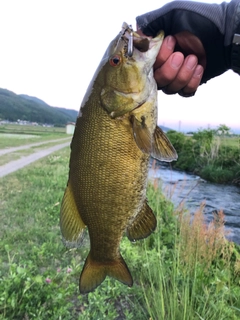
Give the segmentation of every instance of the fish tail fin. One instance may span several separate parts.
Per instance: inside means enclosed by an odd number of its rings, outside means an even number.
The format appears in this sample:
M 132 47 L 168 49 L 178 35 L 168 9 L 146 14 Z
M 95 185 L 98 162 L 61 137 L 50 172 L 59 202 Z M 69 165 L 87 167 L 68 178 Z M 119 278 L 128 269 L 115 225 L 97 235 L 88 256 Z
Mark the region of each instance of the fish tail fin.
M 133 284 L 133 280 L 130 272 L 126 263 L 121 255 L 119 255 L 119 258 L 113 262 L 109 263 L 108 262 L 107 271 L 107 275 L 129 286 L 130 288 Z
M 84 294 L 92 291 L 103 282 L 106 276 L 110 276 L 123 283 L 131 287 L 133 283 L 133 280 L 129 270 L 124 260 L 120 254 L 118 259 L 113 261 L 107 262 L 102 262 L 94 261 L 91 257 L 91 251 L 87 258 L 81 274 L 80 279 L 79 285 L 80 293 Z

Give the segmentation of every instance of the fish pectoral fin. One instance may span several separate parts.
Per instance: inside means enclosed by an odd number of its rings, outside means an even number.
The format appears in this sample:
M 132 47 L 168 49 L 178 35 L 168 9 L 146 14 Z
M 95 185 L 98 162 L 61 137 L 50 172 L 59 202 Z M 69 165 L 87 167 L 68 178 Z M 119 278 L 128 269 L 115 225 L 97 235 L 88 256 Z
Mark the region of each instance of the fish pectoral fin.
M 175 149 L 168 138 L 162 130 L 162 129 L 157 126 L 154 132 L 152 148 L 151 155 L 154 158 L 161 161 L 170 162 L 174 160 L 177 160 L 178 156 L 176 151 Z
M 131 120 L 133 128 L 133 133 L 135 141 L 140 150 L 144 153 L 150 154 L 152 149 L 152 137 L 150 132 L 145 122 L 145 117 L 143 116 L 141 117 L 141 121 L 139 121 L 133 114 L 131 117 Z
M 61 206 L 60 215 L 60 226 L 64 244 L 68 247 L 76 247 L 80 246 L 83 238 L 83 234 L 86 226 L 82 220 L 76 205 L 70 183 L 69 181 L 64 194 Z
M 124 260 L 121 255 L 120 255 L 118 260 L 111 261 L 105 262 L 100 262 L 96 261 L 91 258 L 91 251 L 87 258 L 82 271 L 80 278 L 79 285 L 80 293 L 84 294 L 92 291 L 103 282 L 106 276 L 110 276 L 123 283 L 129 286 L 132 286 L 133 280 L 129 270 Z
M 128 238 L 130 241 L 134 241 L 142 239 L 147 237 L 156 229 L 157 221 L 155 216 L 152 211 L 152 210 L 147 203 L 147 201 L 145 201 L 140 211 L 132 223 L 127 229 L 126 233 Z

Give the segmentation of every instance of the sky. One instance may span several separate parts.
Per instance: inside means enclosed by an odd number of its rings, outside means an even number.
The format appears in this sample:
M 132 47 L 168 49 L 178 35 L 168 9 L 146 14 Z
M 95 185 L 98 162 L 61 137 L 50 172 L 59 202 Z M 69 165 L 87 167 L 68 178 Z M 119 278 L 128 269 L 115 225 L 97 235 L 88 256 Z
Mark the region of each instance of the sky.
M 52 106 L 78 110 L 89 83 L 104 53 L 110 42 L 119 32 L 124 21 L 136 28 L 136 16 L 158 8 L 168 2 L 163 0 L 139 1 L 132 1 L 88 0 L 84 1 L 68 0 L 0 0 L 0 88 L 4 88 L 19 94 L 25 94 L 37 97 Z M 195 96 L 191 98 L 183 98 L 177 95 L 166 95 L 159 91 L 158 116 L 158 123 L 182 131 L 191 130 L 199 128 L 214 128 L 220 124 L 226 124 L 234 131 L 240 133 L 239 104 L 240 76 L 229 71 L 199 87 Z M 215 4 L 222 1 L 215 0 Z

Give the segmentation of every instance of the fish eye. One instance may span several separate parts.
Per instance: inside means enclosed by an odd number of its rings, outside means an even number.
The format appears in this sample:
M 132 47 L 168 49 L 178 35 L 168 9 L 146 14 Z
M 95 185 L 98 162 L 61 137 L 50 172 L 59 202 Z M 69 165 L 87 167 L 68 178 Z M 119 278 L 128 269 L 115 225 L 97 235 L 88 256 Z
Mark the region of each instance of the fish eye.
M 121 62 L 121 57 L 118 55 L 114 55 L 109 61 L 110 65 L 116 67 L 114 66 L 118 66 Z

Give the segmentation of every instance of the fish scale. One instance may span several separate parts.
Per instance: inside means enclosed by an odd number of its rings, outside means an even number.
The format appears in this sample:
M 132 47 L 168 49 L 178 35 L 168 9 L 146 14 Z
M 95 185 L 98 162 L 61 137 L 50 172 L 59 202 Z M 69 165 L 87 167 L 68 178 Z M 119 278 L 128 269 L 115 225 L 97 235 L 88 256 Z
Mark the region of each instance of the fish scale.
M 60 218 L 60 224 L 64 242 L 67 246 L 72 247 L 80 245 L 85 229 L 88 228 L 90 240 L 90 251 L 81 273 L 79 286 L 81 293 L 87 293 L 95 289 L 108 276 L 112 277 L 129 286 L 133 284 L 132 276 L 125 262 L 120 253 L 120 242 L 125 232 L 130 241 L 134 241 L 147 237 L 156 228 L 156 219 L 151 209 L 147 204 L 146 191 L 149 160 L 151 155 L 161 160 L 170 161 L 176 158 L 176 152 L 167 138 L 157 125 L 157 87 L 153 75 L 152 67 L 161 44 L 163 38 L 162 34 L 152 40 L 132 32 L 128 25 L 124 24 L 123 30 L 110 44 L 90 84 L 81 106 L 71 146 L 71 152 L 69 168 L 69 178 L 62 202 Z M 128 56 L 127 45 L 131 38 L 133 42 L 133 52 Z
M 87 124 L 84 116 L 77 119 L 77 128 L 79 128 L 79 134 L 72 142 L 72 150 L 78 150 L 79 154 L 75 154 L 78 161 L 78 168 L 70 162 L 70 171 L 75 169 L 78 174 L 70 177 L 70 181 L 75 187 L 75 198 L 84 223 L 88 226 L 90 237 L 93 257 L 98 261 L 103 255 L 105 260 L 115 260 L 116 252 L 115 247 L 118 248 L 124 231 L 126 227 L 126 221 L 137 214 L 144 190 L 141 185 L 146 184 L 145 177 L 147 173 L 149 155 L 143 154 L 134 141 L 132 130 L 130 131 L 129 114 L 122 118 L 113 120 L 109 126 L 109 116 L 97 105 L 91 104 L 91 108 L 88 108 L 88 103 L 82 113 L 86 110 L 86 117 L 92 120 Z M 87 128 L 89 140 L 91 144 L 86 150 L 85 145 L 85 127 Z M 135 188 L 129 193 L 128 183 L 135 180 Z M 114 250 L 107 250 L 101 243 L 109 243 Z M 121 217 L 126 215 L 126 220 L 121 219 L 116 221 L 116 215 Z M 106 131 L 112 140 L 106 139 Z M 82 149 L 86 151 L 81 155 Z M 106 226 L 108 226 L 108 232 L 106 232 Z M 112 226 L 112 230 L 109 230 L 109 226 Z M 101 117 L 101 123 L 98 122 Z M 97 225 L 97 234 L 95 231 Z M 94 118 L 91 114 L 95 114 Z M 124 145 L 122 142 L 124 137 Z M 96 154 L 95 158 L 92 154 Z

